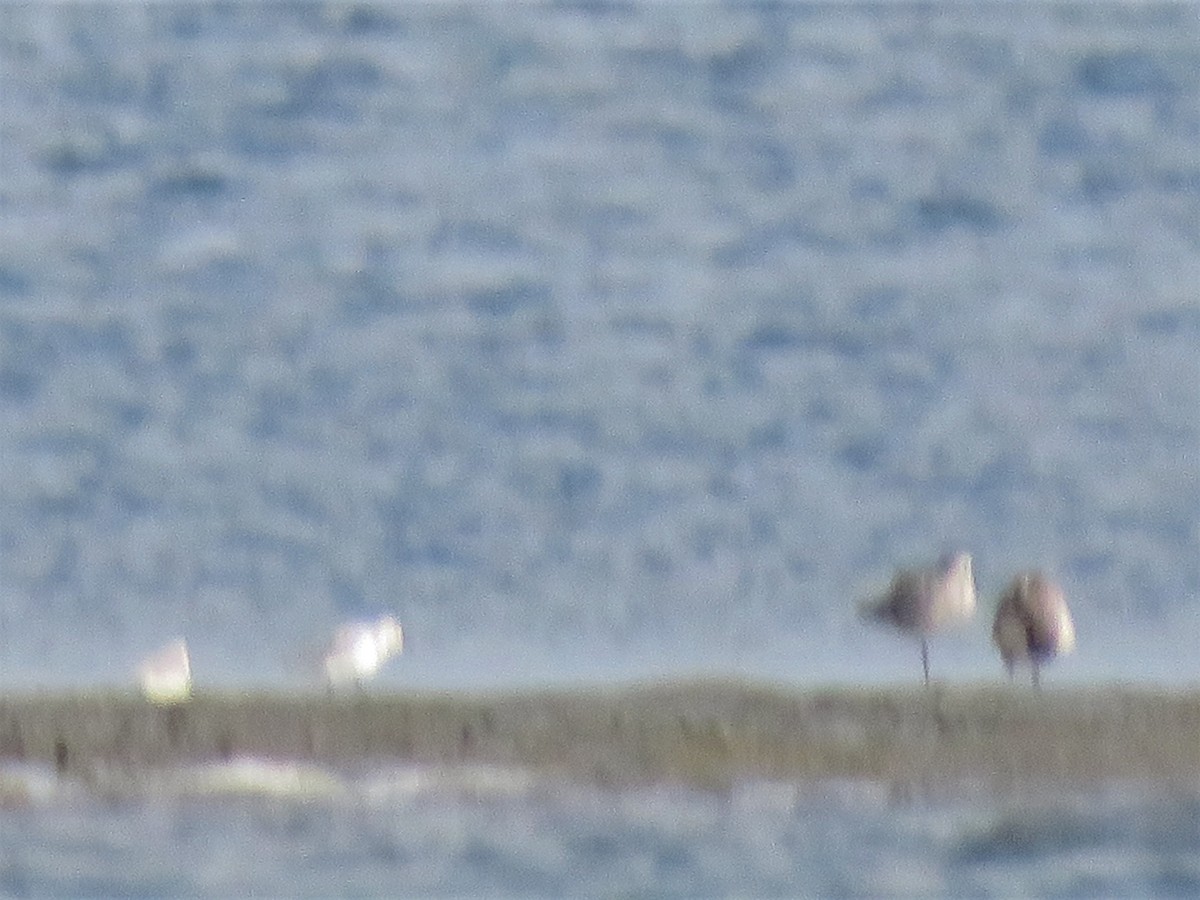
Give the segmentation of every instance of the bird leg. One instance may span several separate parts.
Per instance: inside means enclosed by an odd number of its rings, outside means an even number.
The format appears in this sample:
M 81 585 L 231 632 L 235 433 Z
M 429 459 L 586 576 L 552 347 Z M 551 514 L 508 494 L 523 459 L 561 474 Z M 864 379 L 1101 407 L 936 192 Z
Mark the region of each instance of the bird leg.
M 1037 661 L 1034 661 L 1032 665 L 1032 682 L 1034 689 L 1040 691 L 1039 670 L 1039 666 Z
M 927 640 L 922 637 L 921 650 L 924 680 L 926 687 L 929 683 L 929 668 L 928 657 Z

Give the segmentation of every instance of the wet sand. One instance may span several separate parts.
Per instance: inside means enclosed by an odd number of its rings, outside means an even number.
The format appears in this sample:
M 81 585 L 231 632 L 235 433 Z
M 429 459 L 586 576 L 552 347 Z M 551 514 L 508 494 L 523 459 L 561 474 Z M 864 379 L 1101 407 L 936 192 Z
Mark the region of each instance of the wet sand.
M 981 784 L 998 790 L 1132 780 L 1197 785 L 1200 781 L 1200 689 L 1173 691 L 1128 687 L 1062 688 L 1036 693 L 1024 685 L 800 689 L 734 681 L 705 681 L 504 693 L 368 693 L 341 695 L 271 693 L 199 693 L 184 705 L 158 708 L 134 693 L 28 693 L 0 697 L 0 760 L 46 764 L 85 780 L 99 772 L 137 773 L 174 765 L 252 757 L 340 766 L 385 763 L 505 765 L 612 785 L 667 780 L 718 788 L 742 779 L 869 779 L 912 788 Z

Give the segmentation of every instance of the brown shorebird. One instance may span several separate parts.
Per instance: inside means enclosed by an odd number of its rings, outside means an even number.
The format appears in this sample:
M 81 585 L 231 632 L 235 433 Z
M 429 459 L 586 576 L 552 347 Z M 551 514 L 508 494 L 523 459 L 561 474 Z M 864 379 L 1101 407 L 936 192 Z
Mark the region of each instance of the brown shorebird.
M 888 589 L 880 596 L 867 601 L 859 608 L 867 618 L 880 620 L 920 637 L 924 682 L 929 683 L 929 671 L 927 638 L 931 634 L 963 623 L 972 616 L 975 608 L 975 590 L 970 553 L 960 552 L 943 557 L 933 568 L 902 570 L 894 576 Z
M 1054 582 L 1038 572 L 1026 572 L 1015 577 L 999 600 L 993 626 L 993 640 L 999 650 L 1011 680 L 1015 665 L 1019 660 L 1028 660 L 1032 669 L 1032 681 L 1035 688 L 1039 688 L 1039 669 L 1043 663 L 1058 655 L 1070 652 L 1075 644 L 1074 627 L 1063 592 Z

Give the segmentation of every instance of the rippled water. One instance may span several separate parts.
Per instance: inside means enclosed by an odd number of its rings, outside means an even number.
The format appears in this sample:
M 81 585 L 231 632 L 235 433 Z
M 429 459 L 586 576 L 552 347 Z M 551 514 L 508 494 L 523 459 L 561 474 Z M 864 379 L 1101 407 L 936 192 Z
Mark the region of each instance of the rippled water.
M 296 684 L 312 678 L 311 653 L 343 619 L 390 612 L 406 624 L 406 653 L 384 677 L 391 688 L 733 671 L 804 683 L 908 680 L 918 673 L 913 646 L 855 621 L 852 602 L 900 563 L 928 560 L 950 545 L 972 550 L 985 609 L 1012 571 L 1038 564 L 1060 577 L 1075 610 L 1079 647 L 1046 680 L 1200 682 L 1200 253 L 1200 25 L 1193 5 L 363 5 L 343 4 L 5 4 L 0 7 L 0 685 L 126 684 L 139 657 L 177 633 L 189 639 L 197 683 Z M 983 802 L 899 806 L 858 786 L 827 802 L 791 788 L 748 788 L 726 798 L 664 790 L 613 794 L 541 785 L 496 791 L 436 784 L 376 802 L 368 789 L 351 800 L 52 799 L 4 812 L 0 889 L 10 894 L 447 893 L 1195 894 L 1194 801 L 1130 796 L 1050 806 L 1032 817 Z M 1000 675 L 985 617 L 931 648 L 939 677 L 985 679 Z
M 1042 564 L 1062 579 L 1077 613 L 1080 651 L 1060 677 L 1196 680 L 1200 611 L 1200 304 L 1196 10 L 1186 6 L 905 7 L 414 7 L 5 4 L 0 49 L 3 159 L 0 259 L 0 675 L 11 682 L 125 682 L 137 658 L 178 632 L 191 641 L 197 680 L 294 682 L 305 650 L 347 617 L 391 611 L 407 625 L 410 653 L 395 678 L 420 683 L 531 681 L 715 668 L 810 680 L 906 679 L 913 648 L 854 621 L 852 602 L 898 564 L 928 560 L 948 545 L 971 549 L 987 603 L 1016 569 Z M 981 619 L 977 630 L 934 650 L 939 671 L 977 678 L 999 672 Z
M 1100 794 L 1005 802 L 975 798 L 936 802 L 894 796 L 875 786 L 840 782 L 808 787 L 750 782 L 718 795 L 668 787 L 616 791 L 530 778 L 518 772 L 488 769 L 378 771 L 356 776 L 244 760 L 231 766 L 177 773 L 140 795 L 103 800 L 42 779 L 37 803 L 3 813 L 6 859 L 0 866 L 0 890 L 12 895 L 161 896 L 661 896 L 1193 896 L 1200 887 L 1200 795 L 1115 786 Z

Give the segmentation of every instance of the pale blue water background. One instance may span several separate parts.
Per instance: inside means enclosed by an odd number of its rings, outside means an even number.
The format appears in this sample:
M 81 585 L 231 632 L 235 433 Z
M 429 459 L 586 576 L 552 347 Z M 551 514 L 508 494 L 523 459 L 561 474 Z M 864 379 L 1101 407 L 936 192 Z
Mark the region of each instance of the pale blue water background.
M 201 797 L 177 794 L 114 801 L 61 797 L 4 814 L 7 864 L 0 872 L 0 890 L 13 895 L 281 897 L 402 896 L 776 897 L 1096 897 L 1195 896 L 1200 886 L 1199 797 L 1115 789 L 1099 795 L 997 803 L 968 798 L 931 803 L 897 803 L 877 786 L 836 783 L 813 787 L 753 783 L 718 796 L 669 787 L 617 793 L 480 770 L 455 773 L 382 772 L 301 797 Z
M 1197 684 L 1200 667 L 1200 7 L 1136 4 L 770 5 L 0 5 L 0 685 L 122 684 L 148 649 L 186 635 L 198 684 L 307 685 L 309 656 L 343 619 L 391 611 L 406 625 L 407 652 L 381 680 L 385 687 L 520 684 L 722 671 L 803 683 L 907 682 L 919 673 L 914 646 L 854 619 L 853 602 L 901 563 L 922 562 L 953 546 L 973 551 L 985 614 L 931 648 L 936 675 L 973 681 L 1000 676 L 985 612 L 1008 576 L 1032 564 L 1055 572 L 1073 604 L 1080 645 L 1046 680 Z M 897 824 L 886 804 L 810 803 L 803 823 L 680 794 L 630 795 L 601 815 L 535 790 L 482 812 L 435 787 L 428 804 L 378 814 L 383 836 L 337 831 L 313 884 L 347 871 L 347 893 L 387 893 L 412 858 L 463 880 L 412 880 L 413 892 L 556 894 L 564 884 L 603 893 L 729 893 L 893 893 L 928 881 L 858 882 L 856 838 L 863 829 L 905 865 L 956 879 L 931 892 L 1123 894 L 1196 887 L 1197 870 L 1159 861 L 1160 804 L 1133 800 L 1132 826 L 1111 828 L 1100 801 L 1009 853 L 954 855 L 973 831 L 940 806 Z M 3 869 L 0 888 L 13 894 L 227 891 L 232 883 L 292 894 L 293 860 L 331 817 L 297 804 L 266 815 L 223 807 L 155 831 L 141 870 L 125 861 L 97 882 L 51 878 L 72 834 L 89 847 L 144 814 L 53 801 L 4 821 L 4 838 L 43 847 L 52 864 Z M 227 880 L 171 880 L 182 851 L 230 829 Z M 542 850 L 563 807 L 577 834 L 617 835 L 594 854 Z M 692 841 L 651 823 L 658 806 L 708 822 Z M 1059 856 L 1099 849 L 1089 880 L 1056 882 Z M 459 855 L 437 842 L 446 815 L 485 847 Z M 735 836 L 781 846 L 779 870 L 728 843 Z M 804 830 L 844 835 L 831 859 L 812 854 Z M 486 843 L 515 819 L 528 831 L 498 851 Z M 986 835 L 1006 813 L 983 805 L 970 821 Z M 657 846 L 669 863 L 639 868 L 631 860 Z

